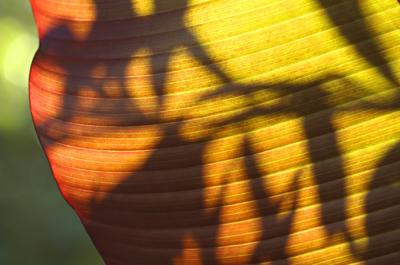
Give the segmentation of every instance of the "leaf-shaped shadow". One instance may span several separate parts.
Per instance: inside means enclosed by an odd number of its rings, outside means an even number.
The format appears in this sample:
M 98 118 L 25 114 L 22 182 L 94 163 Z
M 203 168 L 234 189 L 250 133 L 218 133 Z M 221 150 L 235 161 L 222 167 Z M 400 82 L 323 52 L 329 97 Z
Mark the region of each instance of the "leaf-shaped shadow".
M 400 170 L 400 142 L 391 147 L 378 164 L 368 187 L 368 195 L 366 196 L 365 205 L 367 214 L 366 223 L 368 242 L 367 249 L 363 252 L 355 252 L 359 257 L 367 261 L 366 264 L 376 264 L 375 258 L 384 256 L 384 260 L 380 260 L 380 264 L 396 264 L 398 261 L 398 247 L 400 243 L 399 222 L 400 224 L 400 178 L 399 174 Z
M 243 144 L 243 149 L 242 153 L 245 160 L 245 168 L 247 176 L 249 180 L 252 193 L 256 201 L 258 214 L 262 218 L 261 229 L 261 235 L 251 258 L 251 264 L 258 264 L 269 261 L 271 264 L 275 264 L 274 260 L 286 260 L 285 265 L 289 264 L 286 248 L 287 242 L 290 235 L 295 213 L 299 199 L 299 178 L 301 174 L 301 170 L 297 172 L 294 177 L 291 185 L 288 189 L 290 193 L 294 194 L 292 201 L 292 205 L 285 217 L 283 219 L 278 217 L 280 205 L 271 201 L 271 195 L 268 190 L 263 181 L 263 175 L 258 167 L 257 163 L 254 158 L 250 141 L 246 135 Z M 276 264 L 285 264 L 284 263 L 280 262 Z
M 328 103 L 329 94 L 321 87 L 324 83 L 345 77 L 337 75 L 332 75 L 321 79 L 302 84 L 277 83 L 273 84 L 252 84 L 248 85 L 236 84 L 230 84 L 203 96 L 201 100 L 214 100 L 212 98 L 242 96 L 251 98 L 253 94 L 259 94 L 264 91 L 269 91 L 279 94 L 278 98 L 286 98 L 282 105 L 266 106 L 262 102 L 258 104 L 252 104 L 248 109 L 233 117 L 216 123 L 216 127 L 221 127 L 233 124 L 240 126 L 247 120 L 256 117 L 264 117 L 267 124 L 269 117 L 280 114 L 294 115 L 302 120 L 304 136 L 307 146 L 307 153 L 312 163 L 312 170 L 318 193 L 319 201 L 321 205 L 321 222 L 327 233 L 328 239 L 336 234 L 341 233 L 351 245 L 352 240 L 346 225 L 346 204 L 345 175 L 342 155 L 337 138 L 335 126 L 333 124 L 333 115 L 336 111 L 335 107 Z M 250 130 L 245 127 L 241 130 L 247 134 Z M 284 258 L 284 252 L 280 252 L 280 258 Z M 244 151 L 249 152 L 249 147 Z
M 228 76 L 219 68 L 185 24 L 184 18 L 187 11 L 188 1 L 155 1 L 155 14 L 143 17 L 137 16 L 131 1 L 120 0 L 118 5 L 126 20 L 110 20 L 109 6 L 103 1 L 95 1 L 96 17 L 85 39 L 77 39 L 67 23 L 59 25 L 43 36 L 34 66 L 56 63 L 55 69 L 62 69 L 60 74 L 65 76 L 64 86 L 60 90 L 58 99 L 62 102 L 56 107 L 41 105 L 36 89 L 31 89 L 32 112 L 40 140 L 48 157 L 55 176 L 65 197 L 78 214 L 107 264 L 130 263 L 139 260 L 140 264 L 173 264 L 175 258 L 182 254 L 185 237 L 190 236 L 201 250 L 200 259 L 207 264 L 216 264 L 215 249 L 224 187 L 214 208 L 205 210 L 203 159 L 204 149 L 209 137 L 194 143 L 186 141 L 179 132 L 184 122 L 180 120 L 164 122 L 162 116 L 168 67 L 174 49 L 184 46 L 191 55 L 224 82 L 230 82 Z M 62 182 L 65 177 L 76 174 L 89 174 L 100 181 L 105 176 L 112 178 L 122 174 L 112 170 L 88 172 L 79 164 L 65 166 L 48 152 L 53 146 L 66 144 L 67 148 L 77 144 L 93 153 L 90 160 L 103 151 L 101 146 L 107 146 L 114 132 L 127 134 L 134 126 L 158 126 L 160 140 L 142 166 L 133 170 L 100 201 L 92 199 L 90 210 L 84 208 L 83 203 L 67 193 L 68 185 Z M 158 100 L 158 107 L 152 117 L 144 115 L 133 97 L 128 94 L 129 86 L 126 71 L 136 53 L 143 48 L 149 51 L 147 58 L 150 62 L 151 84 Z M 126 143 L 114 147 L 116 154 L 120 148 L 136 148 Z M 98 141 L 87 148 L 87 139 L 98 137 Z M 46 111 L 51 107 L 58 111 L 50 115 Z M 31 88 L 35 86 L 34 81 L 36 75 L 32 73 Z M 103 193 L 92 187 L 91 193 Z M 157 24 L 165 27 L 156 28 Z
M 399 86 L 400 85 L 396 77 L 395 73 L 382 51 L 382 46 L 371 30 L 363 13 L 361 7 L 361 0 L 347 0 L 343 1 L 321 0 L 316 0 L 325 10 L 328 17 L 338 29 L 343 37 L 357 50 L 358 54 L 368 62 L 371 66 L 376 67 L 385 78 L 395 86 Z M 364 47 L 360 44 L 365 41 L 368 41 L 368 45 Z
M 141 166 L 132 170 L 101 200 L 92 199 L 90 209 L 81 209 L 79 202 L 68 201 L 78 212 L 101 253 L 108 264 L 125 264 L 135 262 L 142 264 L 173 264 L 175 258 L 183 254 L 185 237 L 190 236 L 200 250 L 200 260 L 205 264 L 218 264 L 216 253 L 217 238 L 225 189 L 218 194 L 218 200 L 211 212 L 205 206 L 203 157 L 207 143 L 213 138 L 211 134 L 189 143 L 180 133 L 185 121 L 179 119 L 166 122 L 161 118 L 164 108 L 168 67 L 175 48 L 183 47 L 210 72 L 226 84 L 216 91 L 203 97 L 201 101 L 211 100 L 223 95 L 247 96 L 262 90 L 269 90 L 289 99 L 286 103 L 279 106 L 269 107 L 255 104 L 233 118 L 216 122 L 215 128 L 242 122 L 253 117 L 268 117 L 281 113 L 295 115 L 303 119 L 303 128 L 322 209 L 321 222 L 330 236 L 342 232 L 351 241 L 345 222 L 345 196 L 344 167 L 335 129 L 332 119 L 335 111 L 328 102 L 329 93 L 321 87 L 325 82 L 339 77 L 333 75 L 327 78 L 296 84 L 281 82 L 266 84 L 235 84 L 226 72 L 222 71 L 190 29 L 184 24 L 189 0 L 168 1 L 156 0 L 154 4 L 156 14 L 143 17 L 138 17 L 130 0 L 119 0 L 118 4 L 125 16 L 125 20 L 110 20 L 107 2 L 98 0 L 94 2 L 96 7 L 96 17 L 85 40 L 76 40 L 67 23 L 58 26 L 44 36 L 38 56 L 53 58 L 64 71 L 65 81 L 57 114 L 47 119 L 43 113 L 43 107 L 35 94 L 31 93 L 32 111 L 38 125 L 37 130 L 45 150 L 50 149 L 53 144 L 66 143 L 71 136 L 72 128 L 81 122 L 77 135 L 92 139 L 102 134 L 94 129 L 102 127 L 117 128 L 119 133 L 131 127 L 146 125 L 157 125 L 160 132 L 159 140 Z M 358 1 L 348 1 L 359 20 L 350 28 L 343 17 L 331 8 L 334 1 L 319 0 L 329 17 L 339 29 L 345 39 L 357 49 L 358 53 L 372 65 L 379 68 L 383 76 L 391 82 L 397 84 L 393 71 L 381 52 L 380 44 L 369 30 L 361 12 Z M 157 99 L 157 109 L 152 117 L 145 115 L 128 92 L 129 86 L 126 73 L 129 64 L 137 52 L 143 48 L 149 50 L 146 58 L 150 61 L 151 84 Z M 254 157 L 245 157 L 247 175 L 252 181 L 251 188 L 254 196 L 262 199 L 258 201 L 257 209 L 260 215 L 270 215 L 278 210 L 270 201 L 268 190 L 264 190 L 260 184 L 260 172 Z M 260 262 L 266 257 L 273 259 L 286 258 L 285 247 L 288 241 L 286 236 L 273 247 L 279 250 L 273 253 L 268 242 L 258 242 L 253 258 L 253 262 Z M 271 227 L 276 227 L 284 234 L 289 232 L 297 205 L 298 195 L 296 191 L 292 211 L 283 221 L 272 217 L 263 225 L 262 238 L 268 238 Z M 90 177 L 98 180 L 118 172 L 103 172 L 92 170 Z M 245 135 L 242 151 L 244 155 L 251 152 L 250 141 Z M 358 42 L 369 40 L 368 50 L 359 47 Z M 90 174 L 78 167 L 73 171 L 81 175 Z M 94 143 L 96 147 L 114 139 L 110 138 Z M 94 101 L 87 106 L 81 103 L 82 98 Z M 371 185 L 375 185 L 381 174 L 379 170 Z M 297 190 L 298 182 L 296 174 L 292 189 Z M 370 250 L 380 245 L 371 240 Z M 97 77 L 93 75 L 99 67 L 103 67 Z M 372 205 L 372 198 L 370 194 L 367 204 Z M 248 128 L 241 128 L 244 135 L 248 132 Z M 61 167 L 55 162 L 50 160 L 53 166 Z M 397 147 L 387 157 L 398 151 Z M 355 27 L 358 34 L 352 35 Z M 362 108 L 371 108 L 367 103 Z M 123 148 L 131 147 L 126 143 Z

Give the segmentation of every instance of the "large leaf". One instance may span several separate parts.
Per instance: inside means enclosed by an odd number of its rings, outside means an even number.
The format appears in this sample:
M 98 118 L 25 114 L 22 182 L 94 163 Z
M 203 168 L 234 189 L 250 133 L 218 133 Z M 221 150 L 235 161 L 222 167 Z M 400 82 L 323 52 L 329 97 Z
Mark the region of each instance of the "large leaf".
M 30 94 L 32 115 L 39 137 L 63 196 L 76 211 L 107 264 L 315 264 L 348 264 L 354 262 L 373 264 L 394 264 L 398 259 L 400 208 L 399 176 L 400 164 L 399 135 L 400 129 L 399 54 L 398 4 L 393 1 L 319 0 L 284 1 L 200 0 L 148 1 L 112 0 L 32 1 L 41 43 L 31 69 Z

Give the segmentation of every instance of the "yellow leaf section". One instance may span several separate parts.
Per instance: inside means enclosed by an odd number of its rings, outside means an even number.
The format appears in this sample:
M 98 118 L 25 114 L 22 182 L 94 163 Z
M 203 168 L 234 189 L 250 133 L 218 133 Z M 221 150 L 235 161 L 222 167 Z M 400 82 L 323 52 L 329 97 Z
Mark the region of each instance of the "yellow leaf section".
M 187 108 L 192 111 L 183 114 L 188 120 L 181 131 L 187 140 L 192 141 L 210 137 L 217 139 L 208 143 L 204 157 L 206 172 L 204 178 L 207 185 L 222 185 L 227 182 L 236 184 L 228 185 L 223 205 L 254 200 L 239 157 L 244 156 L 240 148 L 244 134 L 251 138 L 259 167 L 264 179 L 264 187 L 272 194 L 271 202 L 281 206 L 280 213 L 284 219 L 291 203 L 282 203 L 279 194 L 286 193 L 295 169 L 302 169 L 300 200 L 300 209 L 296 213 L 286 253 L 297 256 L 290 260 L 295 264 L 315 264 L 315 260 L 328 260 L 336 265 L 357 262 L 357 258 L 350 251 L 351 246 L 344 234 L 337 234 L 329 238 L 320 221 L 319 197 L 307 143 L 310 139 L 304 134 L 303 115 L 289 109 L 284 113 L 272 113 L 218 127 L 219 121 L 237 116 L 254 106 L 264 105 L 271 108 L 284 104 L 285 98 L 279 93 L 279 85 L 310 86 L 311 80 L 335 74 L 336 80 L 323 83 L 321 87 L 326 94 L 326 108 L 333 111 L 332 121 L 341 155 L 345 175 L 346 213 L 350 237 L 354 239 L 354 246 L 361 253 L 367 249 L 368 241 L 365 220 L 367 213 L 364 204 L 368 195 L 369 185 L 376 171 L 380 161 L 400 138 L 399 111 L 385 106 L 392 105 L 399 89 L 383 75 L 379 65 L 371 65 L 371 61 L 359 54 L 358 47 L 366 48 L 374 42 L 379 42 L 380 53 L 399 81 L 400 77 L 399 49 L 400 34 L 397 29 L 399 6 L 395 1 L 360 1 L 360 7 L 366 26 L 374 38 L 360 42 L 357 48 L 347 40 L 321 7 L 314 1 L 255 1 L 214 1 L 212 5 L 194 6 L 187 15 L 187 25 L 191 28 L 207 51 L 223 70 L 236 82 L 242 85 L 265 84 L 265 89 L 236 96 L 220 94 L 217 99 L 205 101 L 196 106 L 196 98 L 218 89 L 218 77 L 209 72 L 210 86 L 198 91 L 190 86 L 183 87 L 177 95 L 185 97 L 186 91 L 192 97 L 174 109 Z M 251 234 L 248 242 L 260 240 L 260 224 L 248 225 L 244 234 Z M 206 206 L 214 207 L 222 188 L 206 192 Z M 350 1 L 339 1 L 330 8 L 330 12 L 349 12 Z M 248 212 L 245 216 L 250 221 L 257 217 L 255 201 L 245 205 Z M 226 206 L 221 214 L 222 223 L 237 220 L 232 215 L 232 209 Z M 242 262 L 250 262 L 247 258 L 256 248 L 250 244 L 241 248 Z M 220 248 L 218 256 L 223 264 L 230 264 L 228 256 L 233 255 L 228 249 Z M 221 245 L 230 230 L 221 225 L 219 239 Z M 349 20 L 347 26 L 357 28 L 361 22 L 357 20 Z M 278 85 L 277 90 L 267 90 L 271 85 Z M 286 173 L 286 180 L 281 176 L 287 171 L 293 174 Z M 238 182 L 243 184 L 235 189 Z M 176 62 L 189 60 L 182 58 Z M 179 71 L 174 78 L 179 79 Z M 244 208 L 236 210 L 245 212 Z M 172 88 L 169 93 L 175 93 Z M 307 227 L 312 230 L 304 231 Z
M 328 1 L 198 0 L 189 2 L 185 16 L 185 24 L 183 40 L 162 39 L 172 45 L 141 46 L 135 52 L 124 70 L 127 98 L 121 98 L 122 85 L 111 78 L 103 83 L 105 95 L 113 99 L 103 100 L 95 89 L 88 87 L 79 89 L 73 111 L 77 112 L 65 122 L 55 121 L 46 132 L 49 139 L 57 139 L 66 134 L 67 138 L 48 147 L 46 151 L 64 194 L 71 204 L 90 212 L 90 203 L 101 204 L 106 195 L 125 180 L 133 172 L 139 172 L 155 151 L 164 152 L 158 157 L 184 159 L 166 147 L 157 147 L 165 136 L 164 125 L 177 123 L 178 142 L 183 152 L 204 143 L 201 164 L 204 199 L 204 214 L 211 218 L 218 213 L 218 223 L 216 254 L 220 264 L 250 264 L 255 253 L 264 249 L 262 264 L 272 264 L 271 260 L 288 257 L 292 264 L 314 264 L 318 261 L 328 261 L 332 264 L 348 264 L 358 262 L 361 257 L 354 254 L 354 249 L 363 254 L 373 241 L 385 239 L 389 234 L 398 235 L 399 231 L 380 230 L 374 235 L 368 234 L 367 217 L 377 221 L 381 216 L 393 219 L 398 206 L 379 201 L 372 212 L 365 203 L 374 194 L 392 194 L 389 187 L 370 187 L 382 167 L 396 168 L 398 162 L 382 166 L 382 161 L 399 141 L 400 120 L 398 84 L 385 75 L 389 68 L 397 82 L 400 78 L 400 42 L 398 6 L 394 1 L 358 1 L 361 14 L 355 14 L 355 1 Z M 40 125 L 42 120 L 56 119 L 63 106 L 63 69 L 46 57 L 38 62 L 44 67 L 48 66 L 55 72 L 45 71 L 35 65 L 32 70 L 38 80 L 52 80 L 52 88 L 32 91 L 35 122 Z M 58 3 L 50 0 L 35 1 L 38 11 L 46 5 L 54 19 L 43 24 L 47 27 L 58 20 L 79 18 L 88 22 L 93 19 L 93 3 L 87 0 Z M 174 264 L 202 264 L 199 244 L 193 235 L 184 234 L 182 255 L 174 259 Z M 155 20 L 155 6 L 153 1 L 131 1 L 137 15 Z M 166 51 L 170 57 L 164 73 L 152 73 L 151 57 Z M 165 74 L 161 105 L 151 79 L 156 74 L 159 79 Z M 102 63 L 92 69 L 91 77 L 107 77 L 107 63 Z M 129 14 L 115 6 L 104 19 L 126 18 Z M 117 121 L 144 119 L 144 125 L 118 127 Z M 84 32 L 89 24 L 70 22 L 71 31 Z M 158 13 L 169 13 L 175 1 L 165 1 L 165 5 L 160 4 Z M 75 14 L 66 7 L 79 4 L 81 12 Z M 326 217 L 328 210 L 346 220 Z M 90 115 L 94 109 L 110 115 Z M 272 245 L 283 255 L 268 252 Z M 204 61 L 195 56 L 200 46 Z M 341 187 L 344 194 L 328 193 Z M 339 15 L 344 21 L 333 21 Z M 144 24 L 142 31 L 152 27 Z M 323 9 L 322 2 L 331 4 Z M 379 258 L 384 261 L 390 253 Z M 95 176 L 85 172 L 97 172 Z

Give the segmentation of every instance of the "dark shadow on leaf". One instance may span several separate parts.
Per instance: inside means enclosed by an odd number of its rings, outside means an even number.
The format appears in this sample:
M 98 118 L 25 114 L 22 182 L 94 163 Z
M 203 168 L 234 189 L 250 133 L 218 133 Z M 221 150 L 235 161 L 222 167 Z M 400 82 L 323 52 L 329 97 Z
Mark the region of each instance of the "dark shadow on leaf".
M 361 9 L 361 0 L 347 0 L 343 1 L 325 0 L 316 0 L 325 10 L 328 17 L 337 28 L 341 34 L 347 41 L 351 45 L 356 49 L 359 55 L 367 61 L 370 65 L 374 67 L 391 83 L 396 86 L 400 86 L 395 74 L 389 63 L 385 57 L 382 46 L 372 30 L 366 19 L 366 18 Z M 363 42 L 368 42 L 368 45 L 359 45 Z
M 162 118 L 165 103 L 166 85 L 169 65 L 175 49 L 184 47 L 188 53 L 224 84 L 219 89 L 202 97 L 199 104 L 222 97 L 242 97 L 251 98 L 257 92 L 270 91 L 285 99 L 280 105 L 269 106 L 253 103 L 235 117 L 215 122 L 215 128 L 240 124 L 255 117 L 268 118 L 278 114 L 294 115 L 302 119 L 302 127 L 321 206 L 321 222 L 330 238 L 341 232 L 353 248 L 346 221 L 345 176 L 344 164 L 332 116 L 340 109 L 332 107 L 328 101 L 330 95 L 323 87 L 324 83 L 344 77 L 333 74 L 327 77 L 301 83 L 237 84 L 219 67 L 184 21 L 188 6 L 188 0 L 170 1 L 155 0 L 155 10 L 157 14 L 141 17 L 136 14 L 131 1 L 121 0 L 119 4 L 129 19 L 121 21 L 108 21 L 108 13 L 103 1 L 98 0 L 96 4 L 97 17 L 85 40 L 76 40 L 66 24 L 56 27 L 43 38 L 39 53 L 53 53 L 53 57 L 59 61 L 66 77 L 61 111 L 53 119 L 45 120 L 37 129 L 43 146 L 47 148 L 58 142 L 65 142 L 70 136 L 67 127 L 83 114 L 89 120 L 100 120 L 108 115 L 115 115 L 111 125 L 123 128 L 146 125 L 159 125 L 161 138 L 143 164 L 131 172 L 100 201 L 92 200 L 90 214 L 81 216 L 82 220 L 107 264 L 171 264 L 184 253 L 185 241 L 189 237 L 200 250 L 200 258 L 204 265 L 219 265 L 216 250 L 220 220 L 227 183 L 223 183 L 214 208 L 208 210 L 205 204 L 204 156 L 206 145 L 214 139 L 212 134 L 193 141 L 186 140 L 180 133 L 186 121 L 178 119 L 166 122 Z M 296 174 L 289 190 L 294 196 L 292 207 L 284 219 L 277 219 L 278 207 L 270 199 L 270 193 L 262 182 L 262 174 L 253 154 L 247 128 L 242 127 L 243 139 L 242 154 L 253 197 L 257 198 L 257 212 L 263 219 L 261 237 L 252 256 L 253 264 L 268 260 L 288 259 L 286 248 L 299 198 L 299 178 L 301 171 Z M 352 8 L 345 17 L 333 7 L 334 1 L 319 0 L 329 18 L 336 25 L 343 36 L 369 64 L 380 69 L 382 75 L 393 84 L 398 84 L 392 70 L 383 55 L 379 42 L 370 31 L 357 1 L 347 1 L 346 6 Z M 143 113 L 129 94 L 126 72 L 131 59 L 142 49 L 150 51 L 146 58 L 150 63 L 151 84 L 157 97 L 157 109 L 151 118 Z M 376 197 L 373 190 L 387 175 L 382 166 L 374 175 L 367 201 L 368 213 L 374 211 Z M 96 101 L 89 109 L 81 110 L 80 96 L 83 92 L 95 94 Z M 386 106 L 365 103 L 345 111 L 370 108 L 392 110 L 400 100 Z M 352 249 L 354 255 L 370 258 L 382 242 L 374 239 L 369 242 L 368 254 L 361 254 Z M 372 236 L 378 232 L 374 230 L 376 222 L 385 222 L 375 215 L 367 216 L 368 233 Z M 398 144 L 381 162 L 386 165 L 398 158 Z M 99 66 L 104 68 L 101 77 L 91 79 L 93 73 Z M 112 41 L 120 36 L 128 37 L 127 45 Z M 368 40 L 368 46 L 359 46 L 360 42 Z M 109 81 L 113 81 L 114 90 L 110 91 Z M 347 86 L 354 88 L 357 84 L 348 82 Z M 389 201 L 398 201 L 398 197 L 390 197 Z M 355 23 L 348 25 L 354 18 L 359 18 Z M 79 212 L 79 206 L 70 203 Z M 55 135 L 53 128 L 60 128 Z M 149 31 L 149 36 L 140 34 Z

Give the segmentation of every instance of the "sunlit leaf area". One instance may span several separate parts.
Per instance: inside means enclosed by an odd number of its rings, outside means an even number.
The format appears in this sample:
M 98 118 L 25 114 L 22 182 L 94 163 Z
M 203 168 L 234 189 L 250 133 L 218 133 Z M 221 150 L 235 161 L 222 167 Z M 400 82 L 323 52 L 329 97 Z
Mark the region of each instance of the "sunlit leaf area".
M 0 0 L 0 177 L 1 181 L 0 264 L 21 265 L 90 265 L 103 264 L 85 231 L 84 225 L 106 264 L 170 265 L 309 264 L 397 264 L 400 254 L 398 250 L 400 210 L 399 174 L 400 170 L 400 57 L 399 4 L 393 0 L 250 0 L 32 0 L 41 45 L 32 64 L 39 41 L 28 0 Z M 46 154 L 41 149 L 33 124 Z
M 61 196 L 51 175 L 48 163 L 42 152 L 35 134 L 29 111 L 28 90 L 28 78 L 31 61 L 38 44 L 32 13 L 28 0 L 0 0 L 0 7 L 0 177 L 0 208 L 1 212 L 0 225 L 0 264 L 15 265 L 74 265 L 103 264 L 76 216 Z

